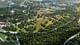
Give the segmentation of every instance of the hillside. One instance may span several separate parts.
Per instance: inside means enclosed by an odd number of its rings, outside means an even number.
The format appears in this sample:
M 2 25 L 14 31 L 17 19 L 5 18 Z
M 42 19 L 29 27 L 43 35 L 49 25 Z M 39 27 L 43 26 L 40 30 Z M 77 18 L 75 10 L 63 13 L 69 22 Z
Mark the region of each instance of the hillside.
M 50 3 L 46 2 L 46 3 L 36 1 L 38 2 L 37 4 L 34 0 L 34 2 L 27 2 L 23 3 L 23 5 L 22 6 L 16 5 L 11 5 L 11 7 L 6 7 L 5 5 L 8 0 L 4 1 L 3 0 L 4 4 L 4 6 L 2 2 L 0 3 L 3 6 L 0 6 L 4 8 L 0 8 L 0 45 L 80 45 L 80 4 L 77 4 L 68 6 L 64 6 L 54 5 Z M 17 1 L 19 2 L 19 0 L 15 0 Z M 66 1 L 64 0 L 65 1 L 60 1 L 62 2 Z M 19 4 L 19 3 L 15 3 L 18 4 Z M 14 0 L 13 2 L 15 2 Z

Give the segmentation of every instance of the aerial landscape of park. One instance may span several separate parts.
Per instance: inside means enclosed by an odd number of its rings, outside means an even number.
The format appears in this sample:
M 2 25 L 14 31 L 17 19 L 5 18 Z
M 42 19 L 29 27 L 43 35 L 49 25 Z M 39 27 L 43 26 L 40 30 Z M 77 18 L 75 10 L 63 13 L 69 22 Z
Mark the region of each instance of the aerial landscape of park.
M 80 45 L 80 0 L 0 0 L 0 45 Z

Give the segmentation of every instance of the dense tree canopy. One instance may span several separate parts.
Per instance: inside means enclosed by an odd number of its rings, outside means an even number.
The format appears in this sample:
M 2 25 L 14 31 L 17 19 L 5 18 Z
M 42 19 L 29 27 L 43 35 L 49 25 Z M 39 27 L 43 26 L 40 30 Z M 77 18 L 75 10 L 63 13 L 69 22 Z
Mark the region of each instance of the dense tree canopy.
M 79 8 L 78 6 L 76 11 L 76 8 L 72 7 L 66 7 L 66 10 L 58 10 L 52 11 L 53 9 L 48 10 L 42 11 L 43 10 L 39 11 L 41 10 L 37 8 L 40 8 L 36 6 L 36 7 L 31 5 L 30 7 L 31 7 L 30 9 L 20 8 L 17 9 L 19 10 L 14 10 L 15 8 L 13 10 L 10 8 L 9 7 L 5 8 L 1 8 L 0 11 L 0 21 L 2 20 L 9 24 L 8 26 L 3 28 L 4 29 L 9 32 L 7 33 L 0 33 L 0 45 L 6 45 L 4 44 L 13 45 L 14 45 L 19 42 L 16 41 L 16 38 L 18 38 L 21 45 L 63 45 L 66 40 L 70 37 L 74 35 L 79 32 L 80 32 L 80 15 Z M 76 36 L 76 37 L 70 40 L 71 41 L 67 43 L 73 45 L 74 42 L 74 45 L 75 45 L 80 44 L 80 36 Z M 12 32 L 18 32 L 18 34 L 14 35 L 16 34 L 12 34 L 8 33 L 11 31 Z M 43 7 L 39 7 L 41 8 L 45 9 Z M 76 43 L 77 40 L 77 44 Z M 46 10 L 46 7 L 45 8 Z

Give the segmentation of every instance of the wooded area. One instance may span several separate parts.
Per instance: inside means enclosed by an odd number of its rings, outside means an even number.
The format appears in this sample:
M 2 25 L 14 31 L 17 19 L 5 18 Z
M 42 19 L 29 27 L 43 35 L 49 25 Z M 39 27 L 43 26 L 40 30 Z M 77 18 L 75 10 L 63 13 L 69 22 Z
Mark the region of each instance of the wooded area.
M 78 4 L 67 6 L 58 6 L 54 5 L 54 8 L 52 4 L 46 5 L 44 4 L 43 6 L 42 4 L 40 5 L 33 2 L 26 2 L 28 3 L 24 3 L 28 6 L 25 8 L 24 6 L 20 7 L 16 6 L 18 7 L 15 6 L 0 8 L 0 23 L 1 21 L 0 26 L 0 45 L 80 45 L 80 4 Z M 57 8 L 58 7 L 60 8 Z M 55 9 L 56 8 L 58 9 Z

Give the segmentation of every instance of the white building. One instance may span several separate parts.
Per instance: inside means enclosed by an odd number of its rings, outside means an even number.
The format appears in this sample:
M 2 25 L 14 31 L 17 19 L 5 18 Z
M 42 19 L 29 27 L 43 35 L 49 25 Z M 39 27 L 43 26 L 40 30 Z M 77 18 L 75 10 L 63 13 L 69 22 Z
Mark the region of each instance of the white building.
M 2 29 L 2 28 L 7 26 L 5 22 L 0 22 L 0 29 Z

